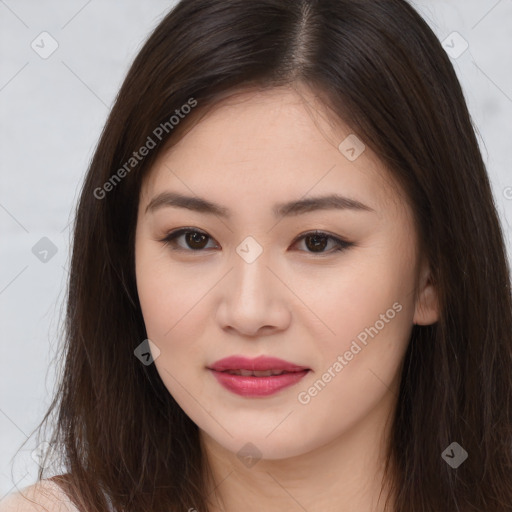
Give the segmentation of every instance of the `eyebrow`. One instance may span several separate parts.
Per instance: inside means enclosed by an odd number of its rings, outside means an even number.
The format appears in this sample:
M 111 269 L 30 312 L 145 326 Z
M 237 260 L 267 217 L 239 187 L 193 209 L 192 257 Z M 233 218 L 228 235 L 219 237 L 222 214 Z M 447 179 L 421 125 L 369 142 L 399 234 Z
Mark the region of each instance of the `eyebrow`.
M 298 215 L 314 211 L 331 209 L 375 212 L 374 209 L 354 199 L 336 194 L 332 194 L 322 196 L 314 197 L 276 204 L 273 209 L 273 213 L 275 217 L 279 218 Z M 182 208 L 196 212 L 210 214 L 222 217 L 227 219 L 231 218 L 231 212 L 227 208 L 209 201 L 203 198 L 183 195 L 175 192 L 168 192 L 159 193 L 150 201 L 146 208 L 146 213 L 155 211 L 164 207 L 173 207 Z

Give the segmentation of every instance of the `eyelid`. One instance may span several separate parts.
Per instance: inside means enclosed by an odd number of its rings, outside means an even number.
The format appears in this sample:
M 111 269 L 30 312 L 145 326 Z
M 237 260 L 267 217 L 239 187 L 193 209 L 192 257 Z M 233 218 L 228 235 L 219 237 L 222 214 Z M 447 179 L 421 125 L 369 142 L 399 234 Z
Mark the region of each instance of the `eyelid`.
M 300 234 L 291 243 L 292 246 L 308 236 L 320 236 L 332 240 L 337 244 L 336 248 L 332 249 L 329 251 L 316 253 L 309 251 L 299 251 L 315 256 L 323 256 L 346 250 L 350 247 L 356 244 L 348 241 L 338 236 L 322 230 L 315 229 Z M 159 240 L 161 242 L 166 246 L 171 243 L 177 238 L 184 234 L 192 232 L 198 233 L 204 235 L 211 240 L 216 240 L 206 232 L 200 229 L 192 227 L 182 227 L 169 232 L 163 239 Z M 201 253 L 206 251 L 206 249 L 200 249 L 196 250 L 179 247 L 172 250 L 191 253 Z
M 317 254 L 319 256 L 332 254 L 332 253 L 344 250 L 354 245 L 354 243 L 346 240 L 338 236 L 325 231 L 319 229 L 315 229 L 306 232 L 299 235 L 293 240 L 292 245 L 296 245 L 295 244 L 308 236 L 320 236 L 334 241 L 337 245 L 336 249 L 321 253 L 316 253 L 308 251 L 300 251 L 313 255 Z
M 164 247 L 165 246 L 173 242 L 177 238 L 184 234 L 191 232 L 195 232 L 204 235 L 213 241 L 215 239 L 209 235 L 204 231 L 197 228 L 189 227 L 182 227 L 184 228 L 179 228 L 172 231 L 167 234 L 163 239 L 159 240 L 160 242 L 164 243 Z M 191 249 L 178 248 L 174 250 L 180 250 L 191 253 L 195 252 L 199 253 L 204 251 L 204 249 L 195 251 Z

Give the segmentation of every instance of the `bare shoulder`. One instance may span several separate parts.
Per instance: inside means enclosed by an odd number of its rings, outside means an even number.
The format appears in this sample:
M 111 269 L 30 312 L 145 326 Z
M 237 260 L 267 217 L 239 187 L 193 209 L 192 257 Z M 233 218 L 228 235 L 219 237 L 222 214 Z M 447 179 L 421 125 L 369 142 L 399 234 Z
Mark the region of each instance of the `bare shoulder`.
M 47 479 L 39 481 L 32 485 L 20 489 L 16 492 L 10 494 L 0 501 L 0 512 L 78 512 L 62 489 L 52 480 Z

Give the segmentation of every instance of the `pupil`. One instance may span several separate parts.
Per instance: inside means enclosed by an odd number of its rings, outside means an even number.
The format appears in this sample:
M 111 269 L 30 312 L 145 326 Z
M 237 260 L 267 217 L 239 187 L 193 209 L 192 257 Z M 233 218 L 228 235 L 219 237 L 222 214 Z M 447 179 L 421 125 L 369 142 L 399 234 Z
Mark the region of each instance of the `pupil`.
M 326 242 L 326 238 L 325 236 L 317 235 L 311 235 L 306 238 L 306 245 L 308 245 L 308 248 L 319 249 L 317 248 L 323 249 L 325 248 Z M 310 244 L 307 243 L 308 240 L 314 240 L 312 247 L 309 247 Z M 323 244 L 317 240 L 323 240 Z
M 187 243 L 193 247 L 191 248 L 198 249 L 202 248 L 204 244 L 202 246 L 201 241 L 201 237 L 202 239 L 203 243 L 206 238 L 206 236 L 200 233 L 194 232 L 189 232 L 187 235 Z M 194 244 L 199 244 L 199 248 Z

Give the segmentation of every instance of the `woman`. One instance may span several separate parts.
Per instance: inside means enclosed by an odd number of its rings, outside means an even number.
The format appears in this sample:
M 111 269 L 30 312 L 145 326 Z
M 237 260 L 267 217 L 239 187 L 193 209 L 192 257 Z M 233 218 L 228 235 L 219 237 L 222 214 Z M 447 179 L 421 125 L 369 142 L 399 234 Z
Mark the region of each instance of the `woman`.
M 52 479 L 80 511 L 129 510 L 250 511 L 254 510 L 437 511 L 512 511 L 512 318 L 510 276 L 502 234 L 489 183 L 459 82 L 447 55 L 429 27 L 405 1 L 314 0 L 189 0 L 180 2 L 156 28 L 133 63 L 109 117 L 85 181 L 77 211 L 68 299 L 65 368 L 58 394 L 43 421 L 58 412 L 51 444 L 64 463 L 65 472 Z M 44 503 L 57 507 L 58 494 Z

